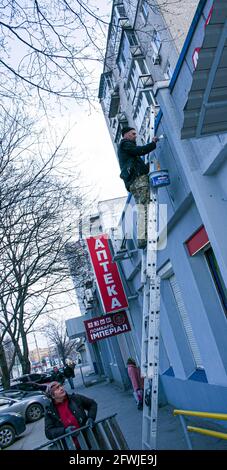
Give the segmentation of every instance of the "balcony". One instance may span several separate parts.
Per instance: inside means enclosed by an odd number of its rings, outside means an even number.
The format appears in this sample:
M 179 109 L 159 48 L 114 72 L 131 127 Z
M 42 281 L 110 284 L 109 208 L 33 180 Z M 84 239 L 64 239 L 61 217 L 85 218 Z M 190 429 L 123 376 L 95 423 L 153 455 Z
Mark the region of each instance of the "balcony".
M 132 103 L 133 107 L 135 108 L 137 104 L 138 99 L 141 93 L 141 92 L 150 91 L 154 84 L 154 82 L 153 78 L 151 74 L 142 74 L 144 75 L 140 75 L 138 79 L 134 96 Z
M 140 45 L 132 45 L 134 46 L 130 46 L 130 49 L 132 57 L 135 58 L 133 57 L 143 56 L 143 55 Z
M 150 74 L 143 74 L 145 75 L 140 75 L 139 79 L 140 83 L 139 85 L 141 84 L 143 88 L 152 87 L 154 85 L 154 81 L 152 75 Z
M 123 123 L 128 122 L 127 119 L 127 117 L 125 113 L 121 111 L 117 114 L 118 121 L 119 123 Z
M 126 17 L 120 17 L 116 20 L 115 25 L 113 22 L 112 27 L 112 35 L 111 40 L 113 45 L 114 55 L 117 56 L 118 56 L 119 47 L 121 42 L 122 34 L 123 30 L 131 27 L 130 24 L 129 19 Z
M 109 110 L 108 116 L 110 119 L 115 117 L 118 112 L 120 104 L 120 99 L 119 90 L 118 88 L 114 90 L 110 97 L 110 101 Z

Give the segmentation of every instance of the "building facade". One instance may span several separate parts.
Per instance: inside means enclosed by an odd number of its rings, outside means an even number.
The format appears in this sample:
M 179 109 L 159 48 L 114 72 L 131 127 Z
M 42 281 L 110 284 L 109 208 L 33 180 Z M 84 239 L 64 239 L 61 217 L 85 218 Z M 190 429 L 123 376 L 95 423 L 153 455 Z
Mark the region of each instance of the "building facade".
M 226 412 L 227 370 L 227 351 L 226 347 L 227 327 L 227 252 L 226 248 L 227 230 L 227 189 L 226 185 L 227 167 L 227 63 L 226 32 L 227 4 L 219 0 L 183 1 L 175 4 L 159 1 L 113 1 L 112 17 L 109 30 L 103 74 L 100 80 L 99 99 L 115 149 L 121 138 L 121 130 L 124 125 L 136 127 L 139 143 L 147 143 L 154 134 L 164 136 L 153 155 L 170 174 L 171 185 L 159 190 L 159 204 L 167 209 L 167 218 L 159 234 L 158 273 L 161 278 L 161 309 L 160 376 L 167 401 L 179 408 Z M 125 252 L 118 259 L 127 289 L 132 293 L 129 310 L 134 329 L 133 334 L 139 359 L 141 346 L 142 310 L 142 288 L 140 280 L 141 254 L 136 248 L 134 206 L 133 197 L 129 194 L 121 219 Z M 119 249 L 122 242 L 115 242 L 115 249 Z
M 78 283 L 78 280 L 74 279 L 74 284 L 77 295 L 79 301 L 81 316 L 66 320 L 67 335 L 71 338 L 82 337 L 86 339 L 86 334 L 84 325 L 84 321 L 89 320 L 93 321 L 104 313 L 103 305 L 99 291 L 95 282 L 95 277 L 92 273 L 92 268 L 88 258 L 88 252 L 85 239 L 94 236 L 102 234 L 108 234 L 111 242 L 115 243 L 115 236 L 117 236 L 117 228 L 120 217 L 126 201 L 125 197 L 98 202 L 97 213 L 92 215 L 84 225 L 84 230 L 81 234 L 82 238 L 78 242 L 66 245 L 66 253 L 72 277 L 75 277 L 75 266 L 78 262 L 78 257 L 76 253 L 78 248 L 83 251 L 83 256 L 87 259 L 86 266 L 84 264 L 84 275 L 82 283 Z M 128 357 L 135 357 L 139 360 L 139 345 L 138 338 L 134 331 L 134 324 L 131 317 L 131 307 L 127 313 L 131 327 L 131 331 L 126 334 L 121 334 L 97 341 L 93 343 L 85 342 L 88 351 L 95 371 L 100 377 L 104 376 L 111 381 L 113 381 L 123 389 L 127 389 L 131 386 L 127 372 L 127 361 Z M 125 280 L 120 266 L 118 267 L 124 283 L 124 287 L 129 304 L 134 297 L 130 287 Z M 112 253 L 114 253 L 114 247 L 110 242 Z M 135 296 L 137 299 L 138 295 L 136 292 Z M 118 246 L 118 240 L 115 245 Z

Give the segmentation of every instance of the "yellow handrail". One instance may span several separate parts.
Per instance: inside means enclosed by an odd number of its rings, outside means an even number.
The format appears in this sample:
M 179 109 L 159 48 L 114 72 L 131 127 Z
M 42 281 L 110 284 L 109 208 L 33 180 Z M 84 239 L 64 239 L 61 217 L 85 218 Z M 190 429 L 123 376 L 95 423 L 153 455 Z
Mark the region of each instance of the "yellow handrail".
M 219 420 L 227 420 L 227 414 L 221 413 L 216 413 L 204 412 L 185 410 L 180 410 L 176 409 L 172 411 L 174 415 L 180 415 L 195 416 L 203 418 L 209 418 Z
M 227 434 L 225 433 L 215 431 L 207 429 L 196 427 L 191 426 L 187 426 L 187 430 L 190 432 L 194 432 L 210 436 L 216 437 L 222 439 L 227 440 Z

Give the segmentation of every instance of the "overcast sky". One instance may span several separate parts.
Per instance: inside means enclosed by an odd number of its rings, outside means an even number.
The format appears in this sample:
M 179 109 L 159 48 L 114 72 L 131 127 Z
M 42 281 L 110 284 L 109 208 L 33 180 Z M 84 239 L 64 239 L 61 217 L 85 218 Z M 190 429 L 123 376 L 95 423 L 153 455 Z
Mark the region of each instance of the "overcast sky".
M 66 144 L 71 148 L 70 153 L 72 156 L 66 166 L 72 167 L 72 171 L 79 169 L 81 174 L 80 181 L 80 185 L 89 187 L 90 196 L 97 201 L 121 197 L 128 195 L 123 182 L 119 177 L 120 171 L 116 156 L 100 105 L 96 104 L 96 110 L 92 109 L 88 110 L 87 106 L 78 106 L 70 103 L 68 114 L 65 110 L 63 115 L 55 116 L 55 127 L 56 133 L 62 133 L 70 127 L 71 130 L 67 137 Z M 77 304 L 64 308 L 64 301 L 62 307 L 56 315 L 59 316 L 63 315 L 65 319 L 76 316 L 80 314 Z M 39 347 L 47 347 L 47 342 L 42 334 L 37 333 L 36 335 Z M 98 91 L 99 80 L 103 67 L 98 63 L 95 72 Z M 105 6 L 111 3 L 109 0 L 99 0 L 100 6 L 100 11 Z M 30 348 L 35 350 L 35 343 L 33 334 L 29 337 Z M 73 296 L 72 294 L 70 299 L 66 300 L 65 304 L 69 303 Z
M 84 108 L 79 117 L 75 115 L 76 124 L 70 134 L 70 139 L 71 143 L 74 148 L 74 164 L 79 166 L 82 178 L 81 184 L 88 183 L 97 195 L 99 200 L 110 199 L 127 195 L 123 181 L 119 177 L 120 172 L 118 162 L 116 156 L 102 112 L 100 107 L 99 111 L 92 111 L 90 117 Z

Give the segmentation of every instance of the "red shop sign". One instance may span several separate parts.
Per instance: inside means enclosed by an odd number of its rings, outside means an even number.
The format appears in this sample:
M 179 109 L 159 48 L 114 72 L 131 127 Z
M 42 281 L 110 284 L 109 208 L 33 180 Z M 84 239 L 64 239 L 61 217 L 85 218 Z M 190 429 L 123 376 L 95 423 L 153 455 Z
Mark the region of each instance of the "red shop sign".
M 94 318 L 91 318 L 91 320 L 85 320 L 84 323 L 87 336 L 88 342 L 92 343 L 109 337 L 125 333 L 131 330 L 131 328 L 125 311 L 120 312 L 109 315 L 106 315 Z
M 113 262 L 108 242 L 108 235 L 104 234 L 94 237 L 86 239 L 91 260 L 95 274 L 98 287 L 103 307 L 105 313 L 115 312 L 127 308 L 128 304 L 116 262 Z

